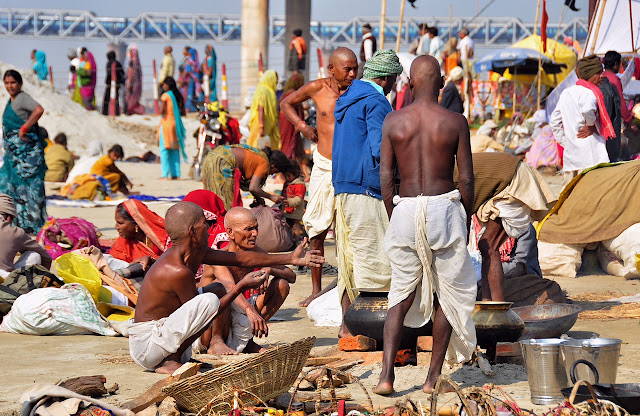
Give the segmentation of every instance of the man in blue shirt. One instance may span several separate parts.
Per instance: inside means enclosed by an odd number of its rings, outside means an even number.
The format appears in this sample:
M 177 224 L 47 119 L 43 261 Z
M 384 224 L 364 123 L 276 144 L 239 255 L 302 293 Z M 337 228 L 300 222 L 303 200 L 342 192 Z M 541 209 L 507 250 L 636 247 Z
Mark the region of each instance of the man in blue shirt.
M 382 127 L 385 117 L 393 110 L 385 96 L 393 89 L 397 76 L 404 70 L 393 50 L 382 50 L 375 53 L 365 64 L 362 80 L 355 80 L 343 95 L 336 102 L 334 114 L 336 122 L 334 132 L 332 156 L 333 161 L 332 180 L 336 197 L 336 239 L 339 274 L 338 285 L 343 314 L 357 295 L 354 288 L 379 289 L 389 289 L 391 271 L 389 261 L 381 246 L 389 222 L 380 191 L 380 150 L 382 135 Z M 339 332 L 339 337 L 351 335 L 343 323 Z

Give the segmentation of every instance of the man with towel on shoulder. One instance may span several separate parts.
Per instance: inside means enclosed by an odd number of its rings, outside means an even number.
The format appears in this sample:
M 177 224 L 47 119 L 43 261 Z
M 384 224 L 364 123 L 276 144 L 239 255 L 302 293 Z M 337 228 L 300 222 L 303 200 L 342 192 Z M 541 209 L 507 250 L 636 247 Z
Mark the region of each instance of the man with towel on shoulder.
M 438 92 L 443 86 L 438 60 L 430 56 L 420 56 L 413 61 L 410 72 L 410 85 L 414 98 L 413 104 L 388 115 L 383 125 L 380 176 L 386 210 L 391 219 L 384 241 L 383 248 L 391 263 L 392 274 L 388 300 L 389 309 L 384 329 L 384 344 L 383 367 L 379 383 L 373 390 L 376 394 L 387 395 L 393 393 L 394 363 L 404 327 L 418 328 L 433 320 L 433 352 L 427 377 L 423 387 L 424 392 L 431 393 L 440 374 L 446 353 L 449 359 L 465 362 L 470 359 L 476 345 L 475 327 L 471 315 L 476 301 L 476 282 L 471 259 L 467 250 L 467 242 L 474 199 L 474 177 L 468 125 L 465 117 L 444 108 L 437 103 Z M 459 175 L 459 191 L 454 183 L 454 167 L 457 160 Z M 400 187 L 396 186 L 396 169 L 399 173 Z
M 380 149 L 382 137 L 382 127 L 385 117 L 393 111 L 385 96 L 393 89 L 397 76 L 404 70 L 393 50 L 382 50 L 375 53 L 365 64 L 362 80 L 354 80 L 347 90 L 336 102 L 332 157 L 332 180 L 335 191 L 336 217 L 336 240 L 338 264 L 338 289 L 344 315 L 351 302 L 359 294 L 353 290 L 357 288 L 378 289 L 388 289 L 391 271 L 382 243 L 388 225 L 388 218 L 382 199 L 380 187 Z M 343 322 L 339 332 L 339 337 L 350 336 Z
M 579 60 L 576 69 L 576 73 L 579 79 L 575 86 L 568 87 L 561 94 L 557 105 L 551 116 L 550 123 L 555 139 L 564 148 L 563 165 L 564 176 L 563 187 L 567 184 L 583 170 L 609 161 L 605 140 L 615 137 L 615 132 L 610 118 L 606 110 L 603 94 L 598 87 L 603 77 L 603 68 L 600 60 L 595 54 Z

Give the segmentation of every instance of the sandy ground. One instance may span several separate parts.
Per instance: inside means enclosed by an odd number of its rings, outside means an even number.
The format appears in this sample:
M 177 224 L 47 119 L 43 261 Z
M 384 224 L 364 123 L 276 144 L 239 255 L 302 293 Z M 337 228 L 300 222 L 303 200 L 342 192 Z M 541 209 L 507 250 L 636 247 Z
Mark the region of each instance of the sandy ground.
M 18 399 L 22 393 L 37 383 L 52 383 L 74 376 L 102 374 L 106 376 L 108 385 L 116 383 L 121 387 L 116 395 L 106 398 L 112 403 L 123 403 L 135 397 L 163 376 L 141 370 L 129 357 L 127 339 L 95 336 L 62 336 L 40 337 L 4 334 L 0 335 L 2 366 L 0 388 L 0 414 L 16 414 L 19 410 Z M 289 297 L 270 325 L 270 335 L 264 343 L 290 342 L 310 335 L 317 336 L 316 346 L 329 346 L 337 344 L 337 329 L 316 327 L 308 319 L 304 310 L 296 305 L 311 292 L 310 276 L 301 275 L 293 286 Z M 618 382 L 637 382 L 640 378 L 640 336 L 637 319 L 601 320 L 584 320 L 580 319 L 569 334 L 575 337 L 590 337 L 594 335 L 622 338 L 624 342 L 618 372 Z M 495 383 L 503 387 L 522 407 L 542 410 L 531 404 L 525 368 L 516 365 L 501 364 L 495 367 L 496 377 L 485 377 L 477 367 L 457 366 L 444 369 L 455 381 L 467 386 Z M 166 196 L 185 194 L 202 186 L 198 182 L 185 179 L 178 181 L 160 181 L 160 165 L 122 163 L 121 167 L 136 185 L 134 189 L 143 193 Z M 574 279 L 558 279 L 560 284 L 572 297 L 583 294 L 608 293 L 612 296 L 634 294 L 640 292 L 637 281 L 626 281 L 621 278 L 594 273 Z M 429 355 L 425 353 L 418 358 L 421 365 L 404 367 L 397 370 L 396 381 L 397 394 L 390 398 L 371 395 L 376 405 L 392 405 L 400 396 L 407 395 L 426 404 L 428 397 L 419 390 L 426 375 Z M 80 216 L 89 219 L 101 229 L 105 237 L 115 237 L 114 207 L 84 208 L 55 208 L 49 208 L 49 214 L 58 217 Z M 381 368 L 379 363 L 355 367 L 351 371 L 359 377 L 368 390 L 375 385 Z M 335 244 L 329 240 L 326 260 L 335 265 Z M 151 203 L 151 208 L 163 216 L 171 204 L 163 203 Z M 354 387 L 350 387 L 355 400 L 360 400 L 365 397 Z M 550 182 L 555 185 L 557 178 L 551 178 Z M 441 403 L 451 399 L 448 394 Z M 183 177 L 187 169 L 183 165 Z M 326 284 L 332 279 L 326 278 Z

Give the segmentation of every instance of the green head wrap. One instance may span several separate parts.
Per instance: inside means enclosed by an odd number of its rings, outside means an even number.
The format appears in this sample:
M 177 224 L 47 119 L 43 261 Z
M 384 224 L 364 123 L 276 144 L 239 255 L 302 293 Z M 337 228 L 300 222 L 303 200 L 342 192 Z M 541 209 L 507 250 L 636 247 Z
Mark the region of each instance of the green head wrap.
M 577 73 L 578 77 L 582 79 L 587 80 L 593 76 L 603 71 L 602 63 L 600 59 L 595 55 L 590 55 L 579 60 L 577 64 Z
M 386 50 L 379 50 L 368 60 L 366 62 L 364 66 L 363 79 L 369 79 L 382 78 L 387 76 L 398 75 L 403 72 L 403 68 L 396 54 L 393 50 L 390 49 Z

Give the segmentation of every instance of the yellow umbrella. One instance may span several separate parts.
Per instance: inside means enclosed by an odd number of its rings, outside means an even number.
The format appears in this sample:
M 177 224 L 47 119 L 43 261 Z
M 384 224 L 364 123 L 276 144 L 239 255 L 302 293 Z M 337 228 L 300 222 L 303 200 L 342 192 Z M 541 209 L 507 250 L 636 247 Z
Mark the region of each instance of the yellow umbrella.
M 570 48 L 559 42 L 557 42 L 552 39 L 547 39 L 547 52 L 543 54 L 556 62 L 566 64 L 566 68 L 563 68 L 560 73 L 553 75 L 549 75 L 543 72 L 541 83 L 550 87 L 555 87 L 571 73 L 577 62 L 577 57 L 574 51 Z M 542 52 L 542 45 L 540 35 L 532 35 L 510 46 L 518 48 L 527 48 Z M 517 75 L 517 81 L 532 84 L 535 79 L 535 75 Z M 502 76 L 508 80 L 513 80 L 514 76 L 507 70 Z

